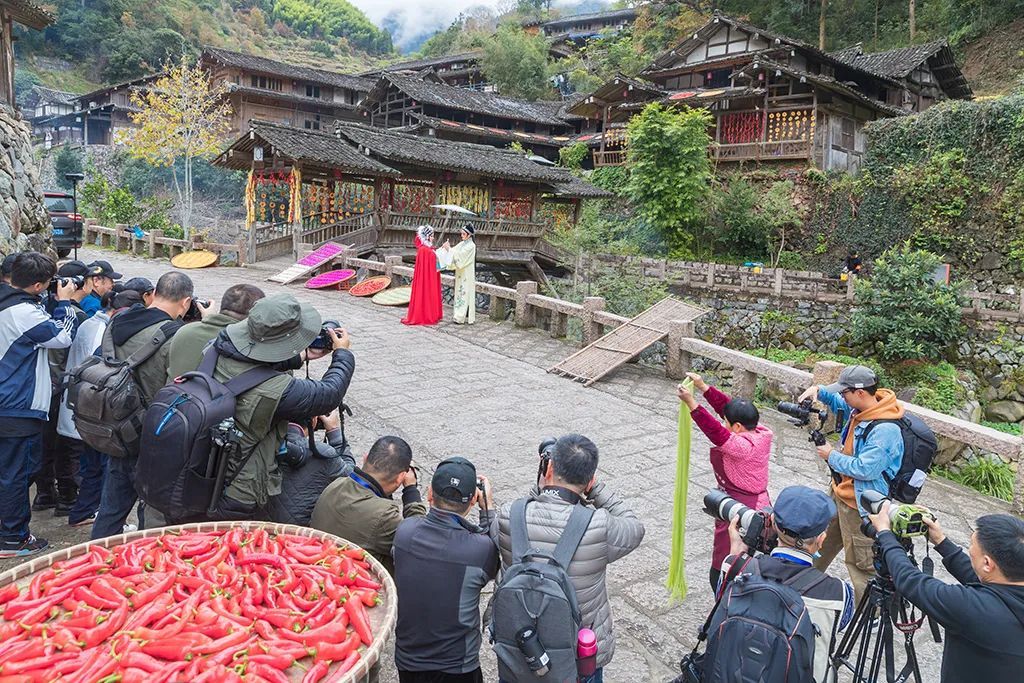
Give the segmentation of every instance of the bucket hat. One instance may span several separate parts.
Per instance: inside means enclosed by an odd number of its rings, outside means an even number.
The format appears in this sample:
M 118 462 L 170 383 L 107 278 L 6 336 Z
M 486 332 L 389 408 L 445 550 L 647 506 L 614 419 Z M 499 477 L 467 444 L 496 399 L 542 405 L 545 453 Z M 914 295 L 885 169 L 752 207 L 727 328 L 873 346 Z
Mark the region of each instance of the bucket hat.
M 309 346 L 321 330 L 322 320 L 318 311 L 312 307 L 302 305 L 290 294 L 279 294 L 262 299 L 256 302 L 246 319 L 226 327 L 227 336 L 241 354 L 255 361 L 274 363 L 290 359 Z

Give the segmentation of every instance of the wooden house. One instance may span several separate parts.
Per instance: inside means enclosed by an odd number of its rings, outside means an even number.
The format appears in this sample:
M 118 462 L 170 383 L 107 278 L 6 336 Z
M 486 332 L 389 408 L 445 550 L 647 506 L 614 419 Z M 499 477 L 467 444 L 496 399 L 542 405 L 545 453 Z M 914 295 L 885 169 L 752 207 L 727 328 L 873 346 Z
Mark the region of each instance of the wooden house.
M 482 49 L 467 52 L 432 58 L 401 61 L 358 74 L 362 77 L 376 79 L 383 73 L 396 73 L 408 75 L 423 75 L 433 73 L 442 82 L 451 86 L 496 93 L 496 88 L 487 81 L 479 64 L 483 53 Z
M 595 142 L 594 166 L 625 163 L 624 126 L 631 117 L 652 101 L 670 106 L 707 108 L 714 117 L 712 156 L 719 162 L 804 162 L 822 169 L 858 170 L 865 150 L 864 125 L 872 120 L 919 111 L 944 98 L 967 99 L 973 96 L 944 42 L 868 55 L 861 54 L 859 48 L 828 53 L 810 45 L 717 13 L 708 23 L 658 58 L 634 80 L 621 76 L 585 97 L 568 111 L 601 122 L 602 137 Z
M 161 73 L 143 77 L 107 86 L 74 98 L 72 111 L 48 117 L 44 124 L 52 131 L 59 131 L 60 142 L 72 142 L 85 145 L 112 145 L 117 142 L 121 132 L 136 127 L 130 115 L 139 110 L 131 101 L 131 93 L 138 88 L 144 88 L 160 77 Z
M 75 128 L 61 118 L 76 111 L 77 94 L 35 85 L 25 97 L 21 107 L 23 114 L 32 127 L 32 136 L 35 143 L 40 144 L 46 149 L 68 142 L 77 141 L 75 137 Z
M 473 223 L 476 229 L 479 262 L 517 264 L 543 277 L 540 264 L 553 264 L 557 255 L 543 238 L 555 222 L 576 222 L 580 199 L 606 197 L 610 194 L 572 175 L 565 169 L 541 164 L 513 151 L 356 124 L 338 122 L 332 134 L 253 120 L 249 132 L 236 140 L 213 162 L 217 165 L 250 172 L 246 207 L 252 229 L 252 253 L 259 259 L 291 252 L 300 243 L 318 245 L 333 240 L 353 245 L 356 252 L 412 255 L 415 227 L 427 223 L 452 236 L 463 223 Z M 451 218 L 431 207 L 438 204 L 456 204 L 474 212 L 477 216 Z
M 54 16 L 48 11 L 30 0 L 0 0 L 0 60 L 0 100 L 9 107 L 15 107 L 14 80 L 15 67 L 12 29 L 15 22 L 32 29 L 42 30 L 54 22 Z
M 384 73 L 360 106 L 364 122 L 373 126 L 422 132 L 440 139 L 455 140 L 505 147 L 516 141 L 534 153 L 555 160 L 559 148 L 571 143 L 585 122 L 582 118 L 571 119 L 566 111 L 566 102 L 531 102 L 450 86 L 431 74 L 425 76 Z
M 250 119 L 271 121 L 312 130 L 331 130 L 336 121 L 356 120 L 358 104 L 373 85 L 373 81 L 356 76 L 291 64 L 262 57 L 207 46 L 202 53 L 201 62 L 209 70 L 213 83 L 227 83 L 232 110 L 232 132 L 244 131 Z

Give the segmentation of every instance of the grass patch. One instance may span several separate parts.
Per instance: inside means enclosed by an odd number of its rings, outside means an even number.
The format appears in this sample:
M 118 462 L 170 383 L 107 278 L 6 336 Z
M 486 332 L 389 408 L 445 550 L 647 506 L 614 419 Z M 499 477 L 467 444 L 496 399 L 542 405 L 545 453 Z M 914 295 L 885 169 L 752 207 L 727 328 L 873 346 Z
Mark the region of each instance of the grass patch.
M 959 383 L 956 368 L 946 361 L 935 364 L 917 363 L 905 363 L 890 369 L 889 373 L 893 386 L 900 388 L 915 388 L 916 392 L 913 401 L 917 405 L 948 414 L 962 406 L 967 398 L 966 389 Z
M 938 466 L 933 470 L 934 474 L 956 482 L 987 495 L 1007 501 L 1012 500 L 1015 475 L 1008 464 L 987 459 L 975 459 L 964 464 L 955 470 Z
M 1018 423 L 995 422 L 984 420 L 980 423 L 984 426 L 1009 434 L 1016 436 L 1022 436 L 1022 425 Z

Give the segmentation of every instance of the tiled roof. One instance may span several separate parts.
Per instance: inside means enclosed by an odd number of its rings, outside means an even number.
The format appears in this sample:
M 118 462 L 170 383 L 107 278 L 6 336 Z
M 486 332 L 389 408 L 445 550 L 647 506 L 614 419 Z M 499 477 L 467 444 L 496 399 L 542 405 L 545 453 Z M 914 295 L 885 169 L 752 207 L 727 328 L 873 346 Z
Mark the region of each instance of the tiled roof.
M 829 54 L 842 61 L 848 63 L 856 67 L 879 75 L 898 78 L 905 77 L 929 58 L 947 45 L 945 38 L 928 43 L 881 52 L 864 54 L 858 46 Z
M 411 114 L 422 124 L 440 130 L 458 131 L 470 135 L 476 135 L 510 141 L 516 140 L 526 144 L 532 143 L 558 147 L 570 144 L 574 141 L 574 135 L 566 135 L 556 136 L 509 130 L 454 121 L 446 119 L 417 114 Z
M 518 153 L 489 146 L 454 141 L 442 140 L 427 136 L 419 136 L 356 124 L 338 123 L 335 128 L 340 136 L 387 163 L 401 163 L 438 169 L 469 172 L 494 178 L 507 178 L 538 182 L 558 182 L 565 179 L 563 169 L 553 169 L 530 161 Z
M 163 76 L 163 72 L 156 73 L 117 83 L 101 87 L 101 88 L 79 96 L 76 99 L 84 105 L 93 99 L 122 88 L 143 85 L 155 81 Z
M 456 62 L 478 61 L 483 55 L 482 49 L 468 52 L 438 57 L 412 60 L 407 60 L 385 65 L 379 68 L 361 73 L 360 76 L 374 76 L 383 72 L 401 71 L 405 70 L 414 71 Z
M 566 181 L 556 184 L 554 194 L 563 197 L 588 199 L 589 198 L 608 198 L 613 196 L 613 193 L 603 189 L 583 179 L 576 176 L 570 172 L 565 171 Z
M 360 153 L 356 148 L 339 140 L 331 133 L 302 129 L 294 127 L 253 120 L 250 124 L 250 132 L 273 146 L 275 150 L 292 159 L 320 164 L 333 168 L 342 168 L 355 173 L 364 173 L 377 176 L 395 176 L 400 174 L 388 166 Z M 246 133 L 242 140 L 250 137 L 250 133 Z
M 72 104 L 79 98 L 79 94 L 49 88 L 39 85 L 34 85 L 29 97 L 34 93 L 38 101 L 42 102 L 60 104 Z
M 288 93 L 234 84 L 228 84 L 228 91 L 243 94 L 257 96 L 309 106 L 317 106 L 332 109 L 342 109 L 351 111 L 356 109 L 357 105 L 325 99 L 309 97 L 292 93 Z
M 37 30 L 41 30 L 55 21 L 55 16 L 48 10 L 29 0 L 0 0 L 0 4 L 8 8 L 10 15 L 16 22 Z
M 460 88 L 441 83 L 430 82 L 417 77 L 393 73 L 384 73 L 374 90 L 382 89 L 382 84 L 389 83 L 419 102 L 500 118 L 552 125 L 565 126 L 565 122 L 552 115 L 544 105 L 509 98 L 489 93 Z M 375 96 L 372 91 L 367 101 Z
M 552 27 L 579 23 L 596 20 L 630 20 L 635 18 L 637 14 L 636 8 L 625 8 L 621 9 L 567 16 L 543 22 L 540 25 L 544 27 Z
M 907 115 L 907 111 L 901 108 L 889 105 L 869 97 L 859 90 L 833 78 L 801 71 L 790 66 L 764 59 L 757 61 L 761 68 L 778 70 L 792 77 L 802 79 L 808 82 L 845 95 L 862 103 L 874 109 L 888 114 L 892 116 L 898 116 Z
M 299 80 L 328 85 L 360 92 L 368 92 L 373 86 L 373 81 L 356 76 L 291 64 L 258 56 L 240 53 L 220 48 L 205 47 L 204 56 L 227 66 Z

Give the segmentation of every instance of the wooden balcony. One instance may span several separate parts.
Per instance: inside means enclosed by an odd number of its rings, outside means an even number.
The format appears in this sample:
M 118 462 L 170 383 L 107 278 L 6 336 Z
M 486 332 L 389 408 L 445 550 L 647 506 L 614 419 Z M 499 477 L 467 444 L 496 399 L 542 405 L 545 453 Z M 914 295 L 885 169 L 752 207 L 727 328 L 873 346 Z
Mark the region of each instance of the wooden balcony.
M 593 162 L 595 167 L 610 166 L 618 166 L 626 164 L 627 155 L 627 151 L 623 149 L 619 150 L 605 151 L 593 151 Z
M 785 141 L 767 142 L 762 141 L 750 143 L 712 145 L 710 149 L 711 157 L 719 161 L 742 161 L 753 160 L 764 161 L 794 159 L 810 159 L 812 151 L 810 140 L 783 140 Z

